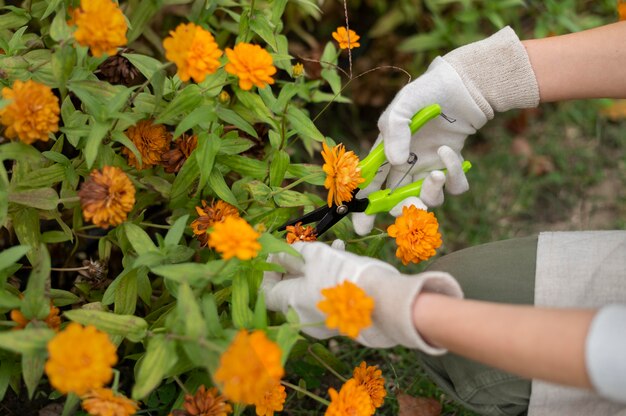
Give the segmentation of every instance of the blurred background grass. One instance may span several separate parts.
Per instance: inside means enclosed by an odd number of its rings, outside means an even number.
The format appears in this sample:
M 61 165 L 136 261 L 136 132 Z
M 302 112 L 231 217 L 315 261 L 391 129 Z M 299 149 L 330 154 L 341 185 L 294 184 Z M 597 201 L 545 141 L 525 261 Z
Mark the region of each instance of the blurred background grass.
M 444 206 L 434 209 L 440 223 L 444 244 L 438 255 L 483 243 L 510 238 L 535 235 L 542 231 L 608 229 L 623 229 L 626 224 L 626 130 L 624 103 L 618 100 L 591 100 L 542 105 L 539 109 L 512 111 L 499 115 L 467 140 L 463 155 L 475 165 L 468 175 L 470 191 L 460 196 L 447 196 Z M 353 51 L 352 64 L 353 79 L 344 92 L 353 101 L 353 105 L 332 105 L 329 109 L 312 108 L 312 114 L 321 113 L 316 122 L 322 132 L 364 157 L 377 135 L 376 119 L 408 78 L 401 70 L 379 69 L 362 76 L 358 75 L 378 67 L 393 66 L 403 69 L 415 79 L 434 57 L 466 43 L 486 37 L 505 25 L 511 25 L 522 39 L 563 34 L 618 21 L 616 0 L 597 1 L 441 0 L 363 0 L 347 2 L 350 26 L 361 36 L 361 47 Z M 331 344 L 331 348 L 344 362 L 357 366 L 362 359 L 380 366 L 388 380 L 388 385 L 415 396 L 433 397 L 444 405 L 443 414 L 472 415 L 453 403 L 427 379 L 416 364 L 414 353 L 400 349 L 376 351 L 359 348 L 354 343 L 339 341 Z M 320 56 L 323 44 L 337 26 L 345 25 L 344 3 L 323 1 L 320 20 L 293 15 L 287 21 L 294 55 L 314 60 Z M 403 267 L 395 257 L 395 245 L 386 239 L 351 244 L 350 250 L 377 256 L 392 263 L 408 274 L 420 272 L 427 264 Z M 391 394 L 379 414 L 398 414 L 397 402 Z M 338 237 L 356 239 L 347 221 L 334 229 Z M 307 75 L 319 75 L 319 65 L 305 60 Z M 392 217 L 382 215 L 377 223 L 381 231 L 394 221 Z M 301 414 L 317 414 L 305 400 Z M 345 54 L 339 64 L 348 72 L 349 62 Z

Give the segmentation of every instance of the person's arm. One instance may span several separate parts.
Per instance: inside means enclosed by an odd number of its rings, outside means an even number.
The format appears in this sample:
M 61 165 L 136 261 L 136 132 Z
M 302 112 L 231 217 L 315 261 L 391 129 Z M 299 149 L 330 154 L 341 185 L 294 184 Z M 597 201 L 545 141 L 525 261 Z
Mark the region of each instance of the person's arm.
M 626 38 L 626 22 L 620 22 L 588 30 L 570 34 L 539 39 L 521 41 L 526 49 L 539 86 L 540 98 L 542 102 L 550 102 L 573 99 L 606 98 L 626 98 L 626 78 L 623 73 L 626 66 L 626 49 L 624 42 Z
M 414 324 L 422 337 L 432 344 L 463 356 L 526 378 L 535 378 L 566 385 L 588 388 L 592 387 L 585 364 L 585 342 L 589 327 L 596 311 L 580 309 L 551 309 L 459 299 L 432 293 L 424 293 L 419 295 L 414 304 L 413 313 Z

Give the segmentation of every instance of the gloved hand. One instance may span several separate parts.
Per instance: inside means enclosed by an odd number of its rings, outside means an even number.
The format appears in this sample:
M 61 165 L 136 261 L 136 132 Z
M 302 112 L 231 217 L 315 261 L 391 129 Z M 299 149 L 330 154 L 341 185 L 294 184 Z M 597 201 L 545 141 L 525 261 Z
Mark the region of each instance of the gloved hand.
M 385 181 L 387 187 L 401 186 L 428 176 L 431 172 L 444 168 L 448 169 L 447 179 L 441 173 L 432 179 L 440 189 L 445 184 L 447 191 L 452 194 L 461 194 L 470 188 L 461 167 L 462 159 L 461 153 L 466 137 L 473 134 L 498 112 L 516 108 L 536 107 L 539 103 L 539 92 L 537 82 L 524 46 L 511 28 L 506 27 L 487 39 L 464 46 L 434 60 L 424 74 L 401 89 L 379 119 L 378 124 L 380 135 L 378 141 L 383 140 L 387 159 L 391 165 L 390 169 L 382 172 L 360 196 L 364 196 L 380 188 Z M 430 121 L 412 137 L 409 124 L 413 115 L 426 105 L 440 104 L 444 115 Z M 354 215 L 352 219 L 358 234 L 368 234 L 374 221 L 363 214 Z M 429 208 L 443 203 L 443 193 L 424 194 L 428 188 L 424 187 L 420 198 Z M 406 163 L 410 153 L 416 154 L 419 161 L 412 167 Z
M 442 293 L 457 297 L 463 296 L 460 286 L 453 277 L 444 272 L 427 272 L 411 276 L 404 275 L 390 265 L 378 260 L 343 251 L 341 241 L 336 241 L 332 247 L 320 242 L 299 242 L 292 245 L 303 257 L 297 258 L 284 252 L 276 254 L 269 260 L 284 267 L 287 273 L 266 272 L 261 286 L 265 296 L 267 309 L 286 313 L 289 308 L 296 310 L 302 324 L 322 323 L 326 316 L 315 306 L 322 298 L 321 289 L 333 287 L 345 280 L 349 280 L 365 290 L 375 303 L 371 326 L 361 331 L 356 340 L 365 346 L 377 348 L 385 348 L 400 345 L 421 350 L 430 354 L 444 354 L 446 350 L 428 345 L 417 332 L 413 323 L 412 312 L 413 304 L 418 294 L 423 291 Z M 331 330 L 322 326 L 305 326 L 302 331 L 316 338 L 326 338 L 338 335 L 337 330 Z

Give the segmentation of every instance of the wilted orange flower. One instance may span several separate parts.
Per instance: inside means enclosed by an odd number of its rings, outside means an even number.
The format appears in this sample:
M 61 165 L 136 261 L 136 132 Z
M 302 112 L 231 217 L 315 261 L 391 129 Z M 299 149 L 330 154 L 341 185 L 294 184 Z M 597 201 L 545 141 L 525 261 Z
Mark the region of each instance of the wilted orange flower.
M 353 377 L 356 381 L 358 385 L 364 386 L 370 397 L 372 405 L 371 412 L 374 413 L 376 408 L 381 407 L 387 394 L 385 387 L 385 380 L 382 376 L 382 371 L 376 366 L 368 366 L 364 360 L 360 365 L 353 370 Z
M 82 327 L 79 323 L 70 323 L 66 328 L 49 341 L 47 346 L 49 357 L 45 365 L 45 371 L 52 386 L 63 394 L 74 393 L 81 396 L 93 389 L 100 388 L 111 380 L 113 374 L 112 367 L 117 361 L 116 347 L 109 339 L 107 334 L 98 330 L 93 326 Z
M 239 78 L 239 87 L 244 90 L 250 90 L 254 84 L 260 88 L 264 88 L 268 84 L 274 84 L 274 80 L 272 77 L 276 72 L 271 55 L 265 50 L 258 45 L 241 42 L 235 45 L 234 49 L 226 48 L 225 50 L 229 61 L 225 67 L 226 72 L 235 75 Z
M 239 217 L 232 216 L 228 216 L 221 222 L 214 223 L 208 239 L 208 246 L 220 253 L 223 259 L 229 259 L 233 257 L 237 257 L 241 260 L 248 260 L 256 257 L 261 248 L 261 244 L 258 241 L 260 234 L 243 219 Z
M 196 135 L 190 135 L 184 134 L 174 141 L 174 148 L 166 152 L 162 156 L 162 162 L 164 169 L 167 173 L 175 173 L 180 170 L 185 162 L 190 156 L 192 152 L 196 149 L 198 140 Z
M 371 325 L 371 317 L 374 307 L 374 302 L 373 298 L 369 297 L 365 291 L 355 284 L 347 280 L 342 283 L 334 287 L 322 289 L 321 294 L 326 298 L 317 303 L 317 307 L 327 315 L 325 323 L 328 328 L 333 329 L 337 328 L 341 334 L 356 338 L 361 330 Z
M 620 21 L 626 20 L 626 1 L 622 0 L 618 0 L 617 3 L 617 8 L 619 20 Z
M 11 88 L 7 87 L 2 89 L 2 99 L 9 101 L 8 105 L 0 108 L 0 121 L 6 128 L 4 134 L 9 139 L 18 138 L 26 144 L 30 144 L 37 140 L 48 141 L 48 135 L 58 131 L 58 126 L 60 109 L 58 99 L 53 93 L 50 87 L 31 80 L 24 82 L 16 80 Z
M 335 32 L 332 33 L 332 36 L 339 44 L 340 49 L 351 49 L 356 48 L 360 46 L 359 40 L 360 36 L 350 29 L 349 32 L 346 27 L 342 26 L 337 28 Z
M 81 0 L 80 7 L 71 11 L 71 24 L 78 26 L 73 36 L 80 45 L 89 47 L 93 56 L 99 57 L 104 54 L 115 55 L 118 47 L 123 46 L 127 43 L 126 33 L 127 31 L 127 25 L 125 17 L 117 3 L 110 0 Z
M 212 34 L 204 28 L 193 23 L 183 23 L 178 25 L 174 31 L 170 31 L 170 36 L 163 41 L 166 59 L 176 64 L 179 78 L 183 81 L 188 81 L 191 77 L 196 82 L 201 82 L 210 74 L 216 72 L 220 65 L 219 59 L 223 53 L 218 47 Z
M 59 309 L 50 302 L 50 311 L 48 315 L 44 320 L 47 326 L 57 332 L 59 331 L 61 323 L 61 319 L 59 315 Z M 15 309 L 10 312 L 11 321 L 12 320 L 18 324 L 18 325 L 12 328 L 15 330 L 24 329 L 30 320 L 25 317 L 19 309 Z
M 334 389 L 330 387 L 329 392 L 331 402 L 326 411 L 324 416 L 368 416 L 372 414 L 372 407 L 370 397 L 365 388 L 357 383 L 355 379 L 349 379 L 341 388 L 339 393 Z
M 361 170 L 358 157 L 351 151 L 346 152 L 345 147 L 341 144 L 329 148 L 324 141 L 323 145 L 322 156 L 324 160 L 323 171 L 327 174 L 324 184 L 325 188 L 328 189 L 327 203 L 330 208 L 334 202 L 338 206 L 352 199 L 352 192 L 365 180 L 361 175 Z
M 110 389 L 104 388 L 96 388 L 88 392 L 82 399 L 82 407 L 89 415 L 96 416 L 127 416 L 134 415 L 139 408 L 138 403 L 122 395 L 116 394 Z
M 240 330 L 228 348 L 221 356 L 219 367 L 214 375 L 215 380 L 222 385 L 222 392 L 233 402 L 248 404 L 262 403 L 266 393 L 275 387 L 284 374 L 284 369 L 281 363 L 281 351 L 277 344 L 267 338 L 264 332 L 259 330 L 249 333 L 245 330 Z
M 239 217 L 239 212 L 235 207 L 225 201 L 219 200 L 212 202 L 211 205 L 207 205 L 206 201 L 202 200 L 202 208 L 196 206 L 196 211 L 198 214 L 198 218 L 191 223 L 191 226 L 194 234 L 201 244 L 201 246 L 207 246 L 209 237 L 208 238 L 207 230 L 217 222 L 223 222 L 226 217 Z
M 395 223 L 386 228 L 389 236 L 396 238 L 396 243 L 398 247 L 396 251 L 396 256 L 406 265 L 411 262 L 418 263 L 431 257 L 436 254 L 436 249 L 441 246 L 442 242 L 440 233 L 438 231 L 438 222 L 434 214 L 411 205 L 403 208 L 401 216 L 397 217 Z
M 315 230 L 312 226 L 305 226 L 303 227 L 301 222 L 299 222 L 294 225 L 286 227 L 287 234 L 286 235 L 286 239 L 289 244 L 299 241 L 316 241 L 317 237 Z
M 226 416 L 230 413 L 232 413 L 232 406 L 226 402 L 226 397 L 219 394 L 217 388 L 213 387 L 208 389 L 203 385 L 201 385 L 193 396 L 189 394 L 185 395 L 185 399 L 183 406 L 187 414 L 195 416 Z
M 274 412 L 278 412 L 283 410 L 283 405 L 285 401 L 286 397 L 285 387 L 278 382 L 277 382 L 274 387 L 267 391 L 261 401 L 255 403 L 256 409 L 256 414 L 259 416 L 273 416 Z
M 135 125 L 127 129 L 125 133 L 130 140 L 134 143 L 142 157 L 141 166 L 133 153 L 129 148 L 124 147 L 122 151 L 127 156 L 129 165 L 134 167 L 139 170 L 145 169 L 161 163 L 162 157 L 169 149 L 172 136 L 166 129 L 164 125 L 158 124 L 153 124 L 151 120 L 142 120 Z
M 120 224 L 126 220 L 128 214 L 132 209 L 135 203 L 135 188 L 126 174 L 120 168 L 111 166 L 105 166 L 102 171 L 96 170 L 92 171 L 89 178 L 82 184 L 78 193 L 84 217 L 87 221 L 91 221 L 97 226 L 105 229 L 111 226 L 115 226 Z

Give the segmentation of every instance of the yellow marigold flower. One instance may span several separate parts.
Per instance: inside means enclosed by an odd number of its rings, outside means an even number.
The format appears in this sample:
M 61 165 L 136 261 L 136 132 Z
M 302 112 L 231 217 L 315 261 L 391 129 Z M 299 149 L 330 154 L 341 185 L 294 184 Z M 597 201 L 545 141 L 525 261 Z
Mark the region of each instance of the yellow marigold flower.
M 273 416 L 275 412 L 283 411 L 283 407 L 286 397 L 285 387 L 277 382 L 274 387 L 267 391 L 264 396 L 260 402 L 255 403 L 257 416 Z
M 198 218 L 191 223 L 191 227 L 195 236 L 200 242 L 202 246 L 207 246 L 209 237 L 207 231 L 210 228 L 217 222 L 223 222 L 226 217 L 239 217 L 239 212 L 235 207 L 225 201 L 219 200 L 212 202 L 211 205 L 207 205 L 206 201 L 202 200 L 202 207 L 196 207 L 196 211 L 198 214 Z
M 286 233 L 286 239 L 289 244 L 299 241 L 305 241 L 303 242 L 312 241 L 316 241 L 317 237 L 314 227 L 310 226 L 305 226 L 303 227 L 301 222 L 297 222 L 294 226 L 286 226 L 287 235 Z
M 191 77 L 196 82 L 201 82 L 210 74 L 216 72 L 220 65 L 219 59 L 223 53 L 218 47 L 212 34 L 200 26 L 193 23 L 181 23 L 174 31 L 170 31 L 170 36 L 163 41 L 166 59 L 176 64 L 179 78 L 183 81 L 188 81 Z
M 334 389 L 330 387 L 329 392 L 331 402 L 326 411 L 324 416 L 368 416 L 373 414 L 370 397 L 364 386 L 359 385 L 355 379 L 349 379 L 342 387 L 339 393 Z
M 397 246 L 396 255 L 406 265 L 411 262 L 418 263 L 431 257 L 436 254 L 436 249 L 441 246 L 442 242 L 440 233 L 438 231 L 438 222 L 434 214 L 411 205 L 407 207 L 403 207 L 402 215 L 396 218 L 396 222 L 387 228 L 388 236 L 395 237 Z
M 264 88 L 268 84 L 273 84 L 274 80 L 272 77 L 276 72 L 271 55 L 260 46 L 242 42 L 236 45 L 234 49 L 226 48 L 225 50 L 229 61 L 225 67 L 226 72 L 235 75 L 239 78 L 239 87 L 244 90 L 250 90 L 254 84 L 260 88 Z
M 339 205 L 352 199 L 352 193 L 357 187 L 366 180 L 361 175 L 361 169 L 359 166 L 359 160 L 353 151 L 346 151 L 343 143 L 329 148 L 324 141 L 323 145 L 322 156 L 324 160 L 323 171 L 327 174 L 324 185 L 328 191 L 327 202 L 329 207 L 334 203 Z
M 226 402 L 226 397 L 219 394 L 217 388 L 213 387 L 207 390 L 205 386 L 201 385 L 193 396 L 189 394 L 185 395 L 185 399 L 183 406 L 188 415 L 207 416 L 226 416 L 233 411 L 231 405 Z
M 128 138 L 134 143 L 142 157 L 141 166 L 132 151 L 124 146 L 122 151 L 127 156 L 129 165 L 141 170 L 161 163 L 163 155 L 169 150 L 172 135 L 166 129 L 164 125 L 158 124 L 153 124 L 151 120 L 141 120 L 138 124 L 127 129 L 125 133 Z
M 50 301 L 50 311 L 48 315 L 44 320 L 47 326 L 57 332 L 59 331 L 61 323 L 61 319 L 59 315 L 60 310 L 56 307 Z M 10 318 L 19 325 L 13 327 L 13 331 L 14 330 L 24 329 L 30 321 L 24 316 L 20 310 L 16 309 L 10 311 Z
M 385 380 L 382 376 L 382 371 L 376 366 L 368 366 L 364 360 L 360 365 L 353 370 L 353 377 L 356 381 L 358 385 L 364 386 L 370 397 L 372 405 L 372 415 L 375 411 L 375 409 L 381 407 L 387 394 L 385 387 Z
M 249 333 L 245 330 L 240 330 L 228 348 L 221 356 L 219 367 L 214 375 L 215 380 L 222 385 L 224 395 L 234 402 L 248 404 L 262 403 L 266 393 L 275 387 L 284 374 L 284 369 L 281 363 L 281 351 L 277 344 L 267 338 L 264 332 L 259 330 Z
M 6 128 L 4 134 L 9 139 L 18 138 L 26 144 L 30 144 L 37 140 L 48 141 L 48 135 L 58 131 L 58 126 L 60 109 L 58 99 L 52 92 L 51 88 L 32 80 L 24 82 L 16 80 L 11 88 L 7 87 L 2 89 L 2 98 L 10 103 L 0 109 L 0 121 Z
M 139 408 L 138 403 L 122 395 L 116 395 L 111 389 L 103 388 L 96 388 L 88 392 L 82 399 L 82 407 L 89 415 L 96 416 L 127 416 L 134 415 Z
M 93 56 L 99 57 L 104 54 L 115 55 L 118 47 L 124 46 L 127 42 L 126 34 L 127 30 L 127 25 L 125 17 L 117 3 L 110 0 L 81 0 L 80 7 L 71 11 L 72 18 L 71 23 L 77 26 L 74 37 L 80 45 L 89 47 Z
M 111 226 L 115 226 L 124 222 L 135 203 L 135 188 L 131 181 L 126 174 L 120 168 L 111 166 L 105 166 L 102 171 L 96 170 L 92 171 L 89 178 L 82 184 L 78 193 L 84 217 L 87 221 L 91 221 L 97 226 L 105 229 Z
M 241 260 L 248 260 L 256 257 L 261 248 L 261 244 L 258 241 L 260 234 L 243 219 L 235 216 L 227 216 L 223 221 L 214 223 L 208 238 L 208 246 L 220 253 L 223 259 L 229 259 L 233 257 L 237 257 Z
M 342 26 L 337 28 L 335 32 L 332 33 L 332 36 L 339 44 L 340 49 L 351 49 L 359 47 L 360 43 L 357 41 L 361 38 L 357 33 L 350 29 L 349 32 L 346 27 Z
M 369 297 L 365 291 L 355 284 L 349 281 L 344 282 L 334 287 L 322 289 L 321 294 L 326 298 L 317 303 L 317 307 L 327 315 L 325 323 L 328 328 L 333 329 L 338 329 L 341 334 L 354 338 L 358 336 L 360 330 L 371 325 L 371 317 L 374 307 L 374 302 L 373 298 Z
M 223 90 L 222 90 L 218 96 L 218 99 L 220 103 L 226 105 L 230 103 L 231 97 L 229 93 L 227 91 Z
M 57 334 L 47 345 L 49 357 L 45 365 L 45 370 L 51 385 L 61 393 L 66 394 L 71 392 L 81 396 L 93 389 L 100 388 L 111 380 L 113 374 L 112 367 L 117 361 L 116 347 L 109 339 L 108 335 L 92 326 L 83 327 L 77 323 L 70 323 L 65 329 Z

